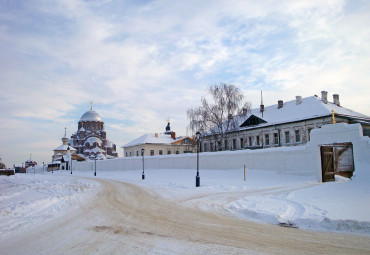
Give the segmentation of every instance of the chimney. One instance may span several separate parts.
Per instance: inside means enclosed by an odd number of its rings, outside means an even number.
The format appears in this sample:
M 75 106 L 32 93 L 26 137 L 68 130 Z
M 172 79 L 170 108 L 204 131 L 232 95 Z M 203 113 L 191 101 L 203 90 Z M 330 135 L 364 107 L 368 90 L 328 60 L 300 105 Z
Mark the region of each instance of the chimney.
M 329 92 L 325 91 L 321 91 L 321 101 L 326 104 L 327 104 L 328 100 L 327 102 L 327 93 Z
M 263 117 L 264 107 L 263 101 L 262 90 L 261 91 L 261 99 L 260 112 L 262 113 L 262 117 Z
M 242 110 L 242 114 L 245 115 L 247 114 L 248 110 L 247 108 L 243 108 Z
M 278 103 L 278 109 L 282 108 L 283 106 L 283 100 L 279 100 Z
M 171 132 L 171 136 L 173 140 L 174 139 L 175 141 L 176 137 L 176 133 L 175 132 Z
M 262 103 L 260 106 L 260 111 L 262 114 L 262 116 L 263 118 L 264 106 Z
M 302 96 L 296 96 L 296 105 L 298 105 L 302 103 Z
M 262 103 L 260 106 L 260 112 L 263 112 L 264 110 L 264 105 Z
M 155 137 L 158 138 L 158 133 L 155 133 Z
M 337 94 L 333 94 L 333 103 L 337 105 L 338 106 L 340 106 L 339 95 Z

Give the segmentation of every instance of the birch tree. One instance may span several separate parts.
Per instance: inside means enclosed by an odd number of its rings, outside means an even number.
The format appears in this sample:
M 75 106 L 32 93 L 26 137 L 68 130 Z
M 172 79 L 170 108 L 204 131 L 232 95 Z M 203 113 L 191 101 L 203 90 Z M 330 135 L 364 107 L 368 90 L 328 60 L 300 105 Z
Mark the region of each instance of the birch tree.
M 193 108 L 187 110 L 187 117 L 190 122 L 190 127 L 194 133 L 198 131 L 204 136 L 206 136 L 214 140 L 216 146 L 220 149 L 219 144 L 228 132 L 238 128 L 240 116 L 246 115 L 251 109 L 251 102 L 244 102 L 244 95 L 240 92 L 239 88 L 231 84 L 221 83 L 217 85 L 210 86 L 207 91 L 211 97 L 211 100 L 208 100 L 204 97 L 201 98 L 201 106 Z

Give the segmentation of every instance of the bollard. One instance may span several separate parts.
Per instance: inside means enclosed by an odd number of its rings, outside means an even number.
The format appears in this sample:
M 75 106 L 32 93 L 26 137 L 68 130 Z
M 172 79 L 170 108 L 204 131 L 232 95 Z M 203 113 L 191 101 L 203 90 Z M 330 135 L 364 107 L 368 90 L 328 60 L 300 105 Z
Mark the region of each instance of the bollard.
M 246 181 L 246 165 L 244 165 L 244 181 Z

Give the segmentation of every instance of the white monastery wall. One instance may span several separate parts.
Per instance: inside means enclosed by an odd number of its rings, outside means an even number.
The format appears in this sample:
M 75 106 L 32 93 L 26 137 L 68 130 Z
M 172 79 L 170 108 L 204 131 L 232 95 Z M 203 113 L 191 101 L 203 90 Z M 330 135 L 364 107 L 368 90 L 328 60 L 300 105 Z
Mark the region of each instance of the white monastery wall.
M 321 181 L 321 166 L 320 145 L 347 142 L 352 142 L 354 151 L 354 162 L 360 162 L 370 165 L 370 138 L 362 136 L 362 129 L 360 124 L 349 125 L 342 123 L 332 125 L 325 125 L 318 129 L 311 130 L 311 141 L 305 145 L 290 147 L 278 147 L 263 149 L 214 152 L 205 152 L 199 154 L 199 169 L 221 170 L 238 169 L 243 169 L 245 164 L 248 169 L 269 170 L 284 173 L 311 175 L 316 176 L 318 181 Z M 196 172 L 197 162 L 197 153 L 191 154 L 166 155 L 158 156 L 145 156 L 145 169 L 194 169 Z M 142 169 L 142 157 L 119 158 L 108 160 L 96 161 L 97 171 L 110 170 L 131 170 Z M 90 162 L 79 162 L 73 163 L 74 170 L 94 171 L 94 161 Z

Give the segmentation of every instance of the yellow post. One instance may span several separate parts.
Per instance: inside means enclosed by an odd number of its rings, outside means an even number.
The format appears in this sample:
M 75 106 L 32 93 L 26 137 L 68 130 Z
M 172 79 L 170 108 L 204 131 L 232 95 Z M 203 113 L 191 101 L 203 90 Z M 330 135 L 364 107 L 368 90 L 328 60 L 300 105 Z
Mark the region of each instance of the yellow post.
M 246 181 L 246 165 L 244 165 L 244 181 Z

